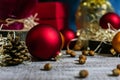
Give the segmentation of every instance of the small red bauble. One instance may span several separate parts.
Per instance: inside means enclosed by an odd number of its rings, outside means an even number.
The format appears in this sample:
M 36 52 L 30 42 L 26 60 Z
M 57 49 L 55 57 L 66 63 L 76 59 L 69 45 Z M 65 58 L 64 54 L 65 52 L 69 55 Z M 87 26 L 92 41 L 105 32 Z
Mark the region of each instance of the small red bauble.
M 100 25 L 103 29 L 107 29 L 108 27 L 108 23 L 110 23 L 113 27 L 113 28 L 118 29 L 120 28 L 120 18 L 118 14 L 117 16 L 117 14 L 113 12 L 108 12 L 110 13 L 107 13 L 100 18 Z M 112 27 L 110 28 L 112 29 Z
M 65 42 L 64 40 L 64 45 L 63 49 L 66 49 L 67 48 L 67 44 L 73 39 L 76 37 L 74 36 L 76 36 L 74 31 L 68 28 L 61 31 L 62 35 L 63 33 L 64 38 Z
M 26 37 L 26 44 L 31 55 L 36 58 L 44 60 L 50 59 L 56 56 L 60 50 L 62 42 L 61 37 L 59 31 L 55 29 L 56 28 L 49 26 L 51 25 L 45 25 L 39 24 L 41 25 L 38 25 L 32 28 L 28 33 Z

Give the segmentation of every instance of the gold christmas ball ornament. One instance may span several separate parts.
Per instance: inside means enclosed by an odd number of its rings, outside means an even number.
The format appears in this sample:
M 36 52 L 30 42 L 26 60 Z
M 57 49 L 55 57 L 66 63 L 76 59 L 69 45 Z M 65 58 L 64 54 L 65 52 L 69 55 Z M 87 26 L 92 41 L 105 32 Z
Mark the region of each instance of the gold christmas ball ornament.
M 98 22 L 100 17 L 106 13 L 109 12 L 113 11 L 113 9 L 111 3 L 110 4 L 109 0 L 81 0 L 81 1 L 78 7 L 76 14 L 75 13 L 76 19 L 76 24 L 78 29 L 79 29 L 84 26 L 84 23 L 92 22 L 94 20 Z
M 111 44 L 112 42 L 112 46 L 115 51 L 119 53 L 120 53 L 120 32 L 116 33 L 116 34 L 113 38 Z

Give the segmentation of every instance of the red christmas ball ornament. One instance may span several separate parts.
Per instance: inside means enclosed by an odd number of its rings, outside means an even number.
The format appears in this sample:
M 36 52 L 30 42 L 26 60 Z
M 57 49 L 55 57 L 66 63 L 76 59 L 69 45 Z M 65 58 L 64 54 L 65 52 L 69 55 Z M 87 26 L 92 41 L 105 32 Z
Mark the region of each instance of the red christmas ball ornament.
M 36 58 L 44 60 L 50 59 L 55 57 L 58 53 L 59 51 L 60 53 L 60 50 L 62 42 L 61 37 L 59 31 L 55 29 L 56 28 L 49 26 L 51 25 L 45 25 L 39 24 L 41 25 L 38 25 L 32 28 L 28 33 L 26 37 L 26 44 L 31 55 Z
M 68 28 L 61 31 L 62 35 L 63 33 L 64 39 L 64 45 L 63 49 L 66 49 L 67 48 L 67 44 L 73 39 L 77 36 L 76 35 L 74 31 Z
M 102 27 L 103 29 L 107 29 L 108 28 L 108 23 L 110 23 L 112 27 L 110 27 L 112 30 L 113 28 L 118 29 L 120 28 L 120 18 L 119 15 L 117 15 L 116 13 L 113 12 L 109 12 L 104 15 L 100 18 L 100 22 L 99 23 L 101 27 Z M 112 28 L 112 27 L 114 27 Z

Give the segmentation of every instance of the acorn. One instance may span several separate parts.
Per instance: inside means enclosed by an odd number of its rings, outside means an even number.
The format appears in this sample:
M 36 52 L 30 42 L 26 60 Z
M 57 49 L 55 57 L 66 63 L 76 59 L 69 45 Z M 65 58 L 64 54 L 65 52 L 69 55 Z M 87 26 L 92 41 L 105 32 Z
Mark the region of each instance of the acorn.
M 52 65 L 49 63 L 48 63 L 44 65 L 44 70 L 51 70 L 52 69 Z
M 120 70 L 118 69 L 114 69 L 112 70 L 113 76 L 119 76 L 120 74 Z
M 79 72 L 79 76 L 82 78 L 86 78 L 89 74 L 87 70 L 82 70 Z

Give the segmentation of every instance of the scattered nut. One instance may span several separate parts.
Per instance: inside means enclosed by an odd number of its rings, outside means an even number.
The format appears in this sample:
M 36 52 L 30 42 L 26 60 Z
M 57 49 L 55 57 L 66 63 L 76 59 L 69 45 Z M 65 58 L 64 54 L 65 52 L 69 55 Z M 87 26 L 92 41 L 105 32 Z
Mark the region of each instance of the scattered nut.
M 71 57 L 75 57 L 76 55 L 77 54 L 73 51 L 70 53 Z
M 82 78 L 86 78 L 89 74 L 87 70 L 82 70 L 79 72 L 79 76 Z
M 95 54 L 96 53 L 92 50 L 90 50 L 89 53 L 90 56 L 94 56 Z
M 72 50 L 66 50 L 66 54 L 72 54 L 70 53 L 74 51 Z
M 117 66 L 117 70 L 118 68 L 120 71 L 120 64 L 118 64 Z
M 112 72 L 114 76 L 119 76 L 120 74 L 120 70 L 118 69 L 113 69 Z
M 51 70 L 52 69 L 52 65 L 49 63 L 48 63 L 44 65 L 44 70 Z
M 81 46 L 77 45 L 75 45 L 74 47 L 74 51 L 75 50 L 77 51 L 81 49 Z
M 88 50 L 84 50 L 83 49 L 82 54 L 87 56 L 89 53 L 89 51 Z
M 84 59 L 79 59 L 79 64 L 85 64 L 86 62 L 86 60 Z
M 82 59 L 87 60 L 87 57 L 85 55 L 81 55 L 80 54 L 79 59 Z

